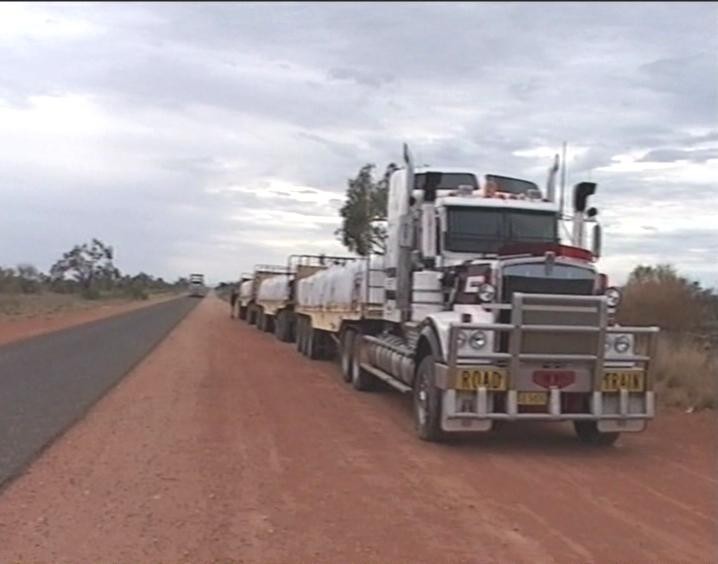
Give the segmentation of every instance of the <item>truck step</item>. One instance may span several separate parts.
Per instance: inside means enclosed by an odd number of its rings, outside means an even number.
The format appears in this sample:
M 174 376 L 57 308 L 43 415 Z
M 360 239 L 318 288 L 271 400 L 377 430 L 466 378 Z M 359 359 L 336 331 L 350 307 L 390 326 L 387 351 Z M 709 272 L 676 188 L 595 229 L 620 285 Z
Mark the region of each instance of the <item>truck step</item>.
M 411 387 L 398 380 L 381 370 L 366 363 L 361 363 L 360 367 L 399 391 L 403 393 L 407 393 L 411 391 Z

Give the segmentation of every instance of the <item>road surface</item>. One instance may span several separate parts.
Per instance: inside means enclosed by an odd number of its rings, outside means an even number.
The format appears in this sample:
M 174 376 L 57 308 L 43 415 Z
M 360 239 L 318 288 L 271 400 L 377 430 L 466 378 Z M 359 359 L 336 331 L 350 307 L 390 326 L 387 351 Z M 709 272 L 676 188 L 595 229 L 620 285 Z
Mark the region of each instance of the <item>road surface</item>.
M 292 347 L 229 317 L 227 305 L 212 297 L 203 300 L 154 352 L 2 493 L 0 500 L 0 562 L 209 562 L 284 563 L 388 562 L 555 563 L 716 563 L 717 509 L 715 413 L 663 413 L 645 434 L 622 438 L 614 449 L 597 450 L 580 445 L 564 427 L 510 426 L 496 433 L 447 445 L 425 444 L 414 437 L 407 398 L 392 392 L 358 393 L 342 382 L 333 363 L 305 360 Z
M 114 385 L 161 340 L 198 301 L 187 298 L 180 298 L 78 326 L 9 344 L 0 346 L 0 486 L 33 458 L 37 452 L 83 414 L 103 394 Z

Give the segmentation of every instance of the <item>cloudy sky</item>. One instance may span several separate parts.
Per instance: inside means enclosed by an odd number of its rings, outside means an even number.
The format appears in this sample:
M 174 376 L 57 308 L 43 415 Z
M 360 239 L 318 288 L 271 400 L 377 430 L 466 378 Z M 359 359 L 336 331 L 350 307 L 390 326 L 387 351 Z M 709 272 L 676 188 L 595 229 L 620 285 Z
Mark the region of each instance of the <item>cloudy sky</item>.
M 596 203 L 605 228 L 605 255 L 600 266 L 619 282 L 636 263 L 669 262 L 708 285 L 718 286 L 718 10 L 717 4 L 469 4 L 51 4 L 0 4 L 0 265 L 30 262 L 44 269 L 73 244 L 98 237 L 116 246 L 118 267 L 131 273 L 142 270 L 172 278 L 198 270 L 214 281 L 233 279 L 257 263 L 283 263 L 288 253 L 342 251 L 334 235 L 347 178 L 368 161 L 381 168 L 401 158 L 401 142 L 408 141 L 421 162 L 529 178 L 543 185 L 550 160 L 565 139 L 569 143 L 568 184 L 590 179 L 600 184 Z

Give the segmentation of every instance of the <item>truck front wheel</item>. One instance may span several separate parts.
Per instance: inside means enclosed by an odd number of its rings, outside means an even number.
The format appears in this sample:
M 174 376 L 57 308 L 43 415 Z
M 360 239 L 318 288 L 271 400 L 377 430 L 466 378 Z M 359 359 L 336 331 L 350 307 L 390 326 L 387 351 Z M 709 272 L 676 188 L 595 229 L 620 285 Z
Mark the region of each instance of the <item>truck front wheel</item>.
M 618 438 L 620 433 L 616 432 L 609 432 L 605 433 L 598 431 L 597 421 L 584 420 L 582 421 L 574 421 L 574 429 L 580 441 L 587 444 L 595 446 L 610 446 L 614 444 Z
M 441 392 L 435 385 L 435 361 L 433 355 L 429 354 L 420 361 L 413 392 L 413 411 L 416 431 L 420 439 L 427 441 L 436 442 L 441 441 L 443 434 L 441 428 Z

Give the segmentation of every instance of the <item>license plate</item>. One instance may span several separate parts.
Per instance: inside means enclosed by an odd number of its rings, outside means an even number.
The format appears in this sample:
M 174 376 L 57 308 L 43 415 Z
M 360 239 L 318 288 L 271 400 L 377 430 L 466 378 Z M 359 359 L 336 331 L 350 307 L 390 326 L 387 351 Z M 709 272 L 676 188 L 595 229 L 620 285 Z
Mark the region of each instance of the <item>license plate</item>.
M 540 405 L 542 406 L 548 403 L 548 392 L 518 392 L 517 397 L 517 403 L 520 405 Z
M 613 371 L 604 373 L 601 389 L 604 392 L 617 392 L 624 389 L 633 392 L 640 392 L 644 390 L 644 373 L 635 371 Z
M 458 369 L 457 378 L 455 386 L 457 390 L 475 391 L 480 387 L 484 387 L 490 391 L 501 391 L 506 390 L 506 373 L 505 369 L 497 368 L 462 368 Z

